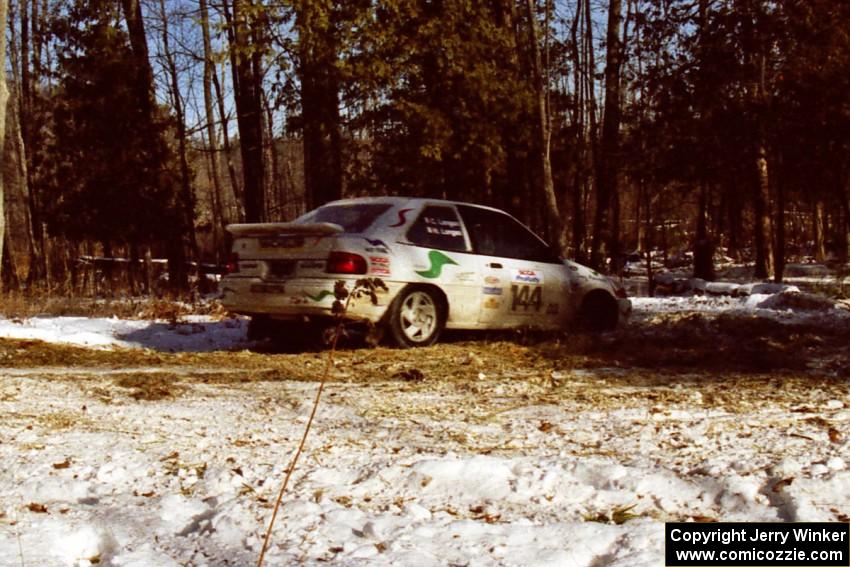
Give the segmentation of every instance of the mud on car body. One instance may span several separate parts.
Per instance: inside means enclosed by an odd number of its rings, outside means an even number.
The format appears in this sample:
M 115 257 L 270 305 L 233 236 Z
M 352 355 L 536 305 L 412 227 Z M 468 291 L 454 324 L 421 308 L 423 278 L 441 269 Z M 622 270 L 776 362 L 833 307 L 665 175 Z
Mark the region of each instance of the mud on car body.
M 382 327 L 397 346 L 423 346 L 435 343 L 443 329 L 503 329 L 525 327 L 553 330 L 580 324 L 596 330 L 612 329 L 632 308 L 621 286 L 589 268 L 558 257 L 549 246 L 516 219 L 497 209 L 464 203 L 430 199 L 391 197 L 377 197 L 333 201 L 288 223 L 233 224 L 227 227 L 234 238 L 228 273 L 221 282 L 223 305 L 230 311 L 251 316 L 255 336 L 273 328 L 272 322 L 308 323 L 325 321 L 332 316 L 334 282 L 369 277 L 380 278 L 387 286 L 378 296 L 377 305 L 368 299 L 351 301 L 346 317 Z

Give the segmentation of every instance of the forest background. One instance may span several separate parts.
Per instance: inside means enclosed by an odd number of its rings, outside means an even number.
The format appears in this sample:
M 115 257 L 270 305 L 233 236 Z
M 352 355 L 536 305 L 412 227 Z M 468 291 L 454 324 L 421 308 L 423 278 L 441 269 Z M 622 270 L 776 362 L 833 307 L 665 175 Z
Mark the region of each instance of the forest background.
M 75 294 L 90 292 L 95 270 L 135 292 L 152 292 L 151 267 L 157 258 L 167 259 L 168 289 L 186 290 L 201 264 L 221 265 L 227 256 L 227 223 L 285 221 L 332 199 L 368 195 L 430 196 L 492 205 L 510 211 L 570 257 L 613 273 L 637 254 L 662 261 L 692 251 L 694 276 L 712 280 L 717 256 L 753 264 L 756 278 L 781 280 L 785 263 L 797 257 L 845 264 L 850 253 L 850 3 L 821 0 L 276 0 L 0 0 L 0 21 L 5 21 L 6 93 L 0 88 L 2 169 L 0 221 L 3 289 Z

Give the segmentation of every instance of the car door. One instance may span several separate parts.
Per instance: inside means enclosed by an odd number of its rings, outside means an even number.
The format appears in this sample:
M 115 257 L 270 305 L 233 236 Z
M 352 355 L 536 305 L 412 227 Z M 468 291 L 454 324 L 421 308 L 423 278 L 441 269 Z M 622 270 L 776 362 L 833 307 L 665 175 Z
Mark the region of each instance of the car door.
M 463 229 L 455 207 L 448 203 L 424 205 L 400 242 L 409 245 L 404 252 L 407 261 L 411 267 L 410 278 L 411 283 L 433 284 L 437 286 L 445 293 L 449 303 L 449 317 L 446 325 L 451 328 L 471 328 L 477 325 L 479 286 L 480 275 L 477 270 L 477 257 L 471 253 L 469 241 Z
M 487 328 L 506 328 L 526 326 L 544 328 L 560 328 L 566 317 L 570 290 L 566 267 L 545 243 L 510 215 L 496 210 L 468 205 L 457 205 L 466 228 L 482 279 L 478 325 Z

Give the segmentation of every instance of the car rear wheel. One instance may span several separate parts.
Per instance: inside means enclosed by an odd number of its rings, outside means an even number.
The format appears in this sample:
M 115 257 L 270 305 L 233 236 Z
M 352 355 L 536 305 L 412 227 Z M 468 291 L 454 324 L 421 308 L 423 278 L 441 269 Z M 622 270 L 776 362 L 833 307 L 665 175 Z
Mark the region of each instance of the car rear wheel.
M 279 349 L 285 352 L 299 352 L 323 347 L 330 343 L 325 342 L 325 330 L 330 326 L 318 323 L 295 320 L 277 320 L 267 316 L 253 316 L 249 322 L 247 336 L 248 340 L 255 341 L 263 341 L 270 340 L 274 349 Z
M 273 336 L 274 332 L 274 325 L 270 318 L 266 316 L 255 315 L 250 318 L 247 329 L 247 339 L 253 341 L 261 341 Z
M 445 325 L 445 309 L 442 299 L 437 292 L 427 288 L 417 287 L 410 287 L 402 290 L 393 302 L 389 312 L 388 326 L 392 340 L 399 347 L 406 348 L 431 345 L 437 341 Z

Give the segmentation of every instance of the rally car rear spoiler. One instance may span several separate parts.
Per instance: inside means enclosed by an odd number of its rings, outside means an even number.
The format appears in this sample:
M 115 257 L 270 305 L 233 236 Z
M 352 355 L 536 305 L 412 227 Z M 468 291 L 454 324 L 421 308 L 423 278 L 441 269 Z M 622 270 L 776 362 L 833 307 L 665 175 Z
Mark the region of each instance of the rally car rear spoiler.
M 344 231 L 342 227 L 336 224 L 323 222 L 324 223 L 252 223 L 230 224 L 225 229 L 235 237 L 266 236 L 284 234 L 297 234 L 330 235 L 342 233 Z

